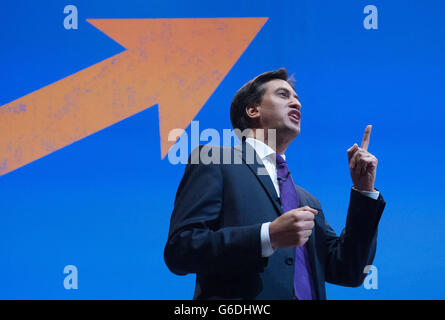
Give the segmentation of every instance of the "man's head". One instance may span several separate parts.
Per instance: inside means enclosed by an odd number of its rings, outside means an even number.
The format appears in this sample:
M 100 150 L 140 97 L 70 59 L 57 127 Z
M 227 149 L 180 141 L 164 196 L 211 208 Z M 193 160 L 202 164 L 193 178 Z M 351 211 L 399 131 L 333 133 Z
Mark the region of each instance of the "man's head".
M 288 78 L 288 73 L 286 69 L 282 68 L 277 70 L 264 73 L 258 76 L 244 85 L 234 96 L 231 107 L 230 116 L 233 128 L 238 129 L 242 131 L 248 128 L 276 129 L 277 138 L 293 140 L 300 132 L 301 105 L 292 83 Z

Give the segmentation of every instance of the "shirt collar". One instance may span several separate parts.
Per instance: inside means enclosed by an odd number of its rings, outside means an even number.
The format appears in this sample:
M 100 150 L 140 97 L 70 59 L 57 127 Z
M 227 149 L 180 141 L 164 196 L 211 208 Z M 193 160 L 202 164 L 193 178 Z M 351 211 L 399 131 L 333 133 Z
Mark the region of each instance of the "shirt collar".
M 276 154 L 276 153 L 271 147 L 259 140 L 254 138 L 248 137 L 250 138 L 246 138 L 246 142 L 250 144 L 254 149 L 260 157 L 262 160 Z M 286 160 L 286 156 L 283 154 L 280 156 L 285 160 Z

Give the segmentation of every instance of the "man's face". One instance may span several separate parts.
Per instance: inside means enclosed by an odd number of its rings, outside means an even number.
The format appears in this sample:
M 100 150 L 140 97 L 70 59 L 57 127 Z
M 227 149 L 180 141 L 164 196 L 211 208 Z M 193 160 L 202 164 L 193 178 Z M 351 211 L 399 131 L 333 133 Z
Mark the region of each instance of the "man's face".
M 274 79 L 264 84 L 266 88 L 262 101 L 257 107 L 259 115 L 259 123 L 261 128 L 266 129 L 272 128 L 276 129 L 277 138 L 293 139 L 300 134 L 301 105 L 299 101 L 298 96 L 288 82 L 280 79 Z

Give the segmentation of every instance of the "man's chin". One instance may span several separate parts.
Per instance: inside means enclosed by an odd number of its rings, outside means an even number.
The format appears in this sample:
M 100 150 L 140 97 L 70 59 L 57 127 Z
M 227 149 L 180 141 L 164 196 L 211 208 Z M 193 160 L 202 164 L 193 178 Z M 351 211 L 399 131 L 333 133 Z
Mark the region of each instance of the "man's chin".
M 289 138 L 294 139 L 300 134 L 300 129 L 299 125 L 298 127 L 292 126 L 294 127 L 287 127 L 285 131 L 283 131 L 283 134 Z
M 300 128 L 300 124 L 296 125 L 298 126 L 292 126 L 294 127 L 290 128 L 293 133 L 295 136 L 295 137 L 299 135 L 301 130 Z

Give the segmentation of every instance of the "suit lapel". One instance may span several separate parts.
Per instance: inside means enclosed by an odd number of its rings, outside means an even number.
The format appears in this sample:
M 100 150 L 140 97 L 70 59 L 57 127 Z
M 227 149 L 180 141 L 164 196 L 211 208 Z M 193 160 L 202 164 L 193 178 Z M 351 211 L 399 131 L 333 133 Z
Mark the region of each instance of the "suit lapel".
M 249 143 L 243 142 L 243 144 L 233 147 L 242 153 L 242 160 L 249 168 L 253 173 L 260 183 L 273 204 L 279 215 L 282 213 L 281 205 L 279 201 L 279 198 L 272 181 L 262 161 L 254 149 Z

